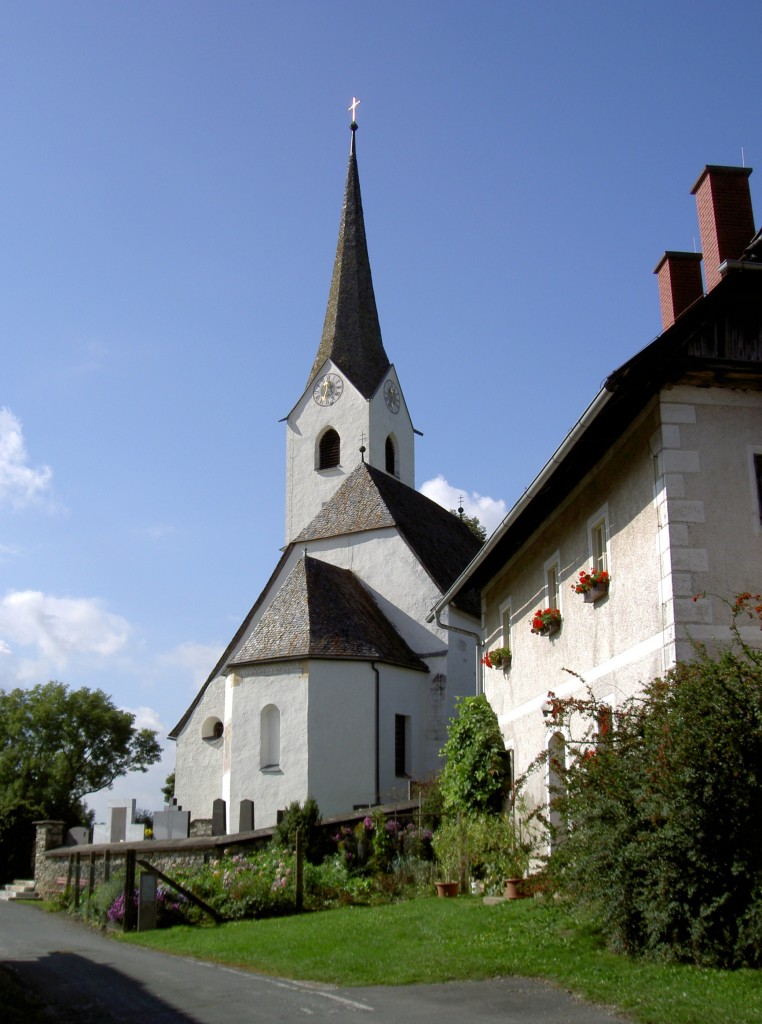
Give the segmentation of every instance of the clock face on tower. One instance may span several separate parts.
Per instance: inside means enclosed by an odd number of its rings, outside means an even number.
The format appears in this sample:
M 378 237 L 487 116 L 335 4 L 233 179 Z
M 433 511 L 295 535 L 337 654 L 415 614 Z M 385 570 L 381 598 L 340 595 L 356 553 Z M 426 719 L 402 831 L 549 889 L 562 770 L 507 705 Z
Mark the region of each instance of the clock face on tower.
M 396 414 L 399 410 L 400 406 L 400 391 L 396 384 L 389 378 L 384 385 L 384 398 L 387 406 L 391 412 Z
M 343 391 L 343 381 L 341 377 L 334 373 L 327 373 L 317 380 L 313 389 L 313 399 L 319 405 L 324 407 L 332 405 L 340 398 Z

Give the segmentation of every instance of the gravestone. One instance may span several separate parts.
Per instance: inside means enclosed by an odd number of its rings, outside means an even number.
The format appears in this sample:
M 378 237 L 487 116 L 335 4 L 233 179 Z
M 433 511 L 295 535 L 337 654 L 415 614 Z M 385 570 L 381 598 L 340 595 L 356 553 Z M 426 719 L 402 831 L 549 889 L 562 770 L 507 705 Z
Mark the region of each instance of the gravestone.
M 219 798 L 214 800 L 213 804 L 212 821 L 212 836 L 226 835 L 226 800 Z
M 240 801 L 239 810 L 239 832 L 254 831 L 254 802 L 249 799 L 244 799 Z
M 166 805 L 163 811 L 155 812 L 153 818 L 153 830 L 154 840 L 168 840 L 189 838 L 190 812 L 185 811 L 173 800 L 170 805 Z
M 107 820 L 105 824 L 98 824 L 94 825 L 93 843 L 115 843 L 140 840 L 144 839 L 144 825 L 135 822 L 136 800 L 132 800 L 109 803 Z
M 126 839 L 127 825 L 127 805 L 122 806 L 110 806 L 109 820 L 107 823 L 109 830 L 109 842 L 121 842 Z
M 74 845 L 81 845 L 89 843 L 90 839 L 90 832 L 89 828 L 82 826 L 79 826 L 68 829 L 66 836 L 66 841 L 65 845 L 69 846 Z
M 148 871 L 143 871 L 140 876 L 139 883 L 138 917 L 137 926 L 137 931 L 144 931 L 156 928 L 158 907 L 157 902 L 157 875 Z

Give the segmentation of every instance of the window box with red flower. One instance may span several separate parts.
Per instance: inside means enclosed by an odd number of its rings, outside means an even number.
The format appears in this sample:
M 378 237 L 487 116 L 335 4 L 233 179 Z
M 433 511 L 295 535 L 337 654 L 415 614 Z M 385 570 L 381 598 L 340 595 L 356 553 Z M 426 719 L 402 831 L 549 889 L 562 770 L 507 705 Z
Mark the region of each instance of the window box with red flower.
M 610 583 L 610 574 L 605 570 L 600 570 L 593 567 L 589 570 L 581 570 L 577 581 L 570 586 L 578 594 L 583 594 L 585 603 L 594 603 L 608 594 Z
M 552 636 L 560 630 L 562 618 L 559 608 L 548 608 L 544 610 L 538 609 L 535 613 L 532 619 L 532 623 L 531 632 L 543 636 Z
M 510 648 L 506 647 L 497 647 L 492 650 L 487 652 L 481 660 L 484 665 L 489 668 L 503 668 L 504 671 L 510 668 L 512 656 Z

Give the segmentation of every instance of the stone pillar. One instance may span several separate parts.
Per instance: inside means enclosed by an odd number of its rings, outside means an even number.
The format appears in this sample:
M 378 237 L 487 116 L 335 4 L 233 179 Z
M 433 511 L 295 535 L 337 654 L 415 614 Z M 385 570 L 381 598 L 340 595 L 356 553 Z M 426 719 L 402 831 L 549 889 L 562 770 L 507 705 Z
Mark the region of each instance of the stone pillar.
M 55 878 L 57 874 L 55 861 L 50 861 L 44 855 L 46 851 L 63 846 L 66 826 L 66 822 L 53 820 L 42 820 L 34 822 L 36 829 L 33 870 L 36 889 L 41 894 L 47 889 L 53 888 Z

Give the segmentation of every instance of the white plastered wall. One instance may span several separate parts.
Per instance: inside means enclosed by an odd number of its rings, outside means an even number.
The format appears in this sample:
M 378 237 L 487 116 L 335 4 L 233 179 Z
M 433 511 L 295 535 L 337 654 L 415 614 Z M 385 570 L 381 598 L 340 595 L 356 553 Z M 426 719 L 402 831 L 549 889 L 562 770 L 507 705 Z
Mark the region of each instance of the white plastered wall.
M 309 794 L 307 769 L 308 755 L 308 686 L 307 661 L 239 667 L 234 676 L 229 677 L 232 698 L 233 724 L 231 732 L 231 765 L 228 804 L 228 831 L 236 831 L 241 800 L 249 799 L 254 801 L 255 829 L 276 824 L 277 811 L 295 800 L 303 802 Z M 272 704 L 280 712 L 280 755 L 278 768 L 264 768 L 261 762 L 262 737 L 261 732 L 262 710 Z
M 485 691 L 498 715 L 507 745 L 512 746 L 518 775 L 547 743 L 547 728 L 540 709 L 549 689 L 561 697 L 585 690 L 576 672 L 599 698 L 621 703 L 693 650 L 689 639 L 727 641 L 728 609 L 716 598 L 693 601 L 693 596 L 703 591 L 732 598 L 738 590 L 762 590 L 759 511 L 753 467 L 754 448 L 762 452 L 762 397 L 758 393 L 682 386 L 666 390 L 652 402 L 630 431 L 580 484 L 483 592 L 484 646 L 495 646 L 501 635 L 500 606 L 511 602 L 513 660 L 509 670 L 485 669 Z M 587 604 L 570 589 L 580 569 L 590 567 L 589 523 L 603 506 L 607 511 L 610 594 L 597 604 Z M 531 615 L 544 601 L 543 561 L 556 550 L 560 554 L 562 630 L 553 640 L 530 634 Z M 544 799 L 542 781 L 536 776 L 529 791 L 531 801 Z M 746 638 L 759 644 L 759 630 L 749 626 Z
M 529 540 L 482 595 L 485 649 L 502 642 L 501 606 L 510 601 L 512 660 L 509 670 L 484 668 L 484 690 L 497 714 L 506 742 L 514 751 L 515 775 L 519 776 L 546 745 L 547 731 L 541 708 L 549 690 L 561 697 L 583 691 L 587 683 L 600 699 L 614 692 L 618 703 L 663 670 L 670 653 L 672 634 L 665 624 L 660 591 L 669 560 L 669 550 L 661 550 L 658 541 L 658 512 L 655 459 L 650 443 L 659 421 L 656 406 L 652 404 L 627 439 L 613 449 L 595 472 L 589 474 Z M 604 509 L 608 526 L 608 563 L 612 581 L 608 597 L 595 604 L 586 604 L 571 588 L 580 570 L 591 568 L 590 526 Z M 545 604 L 545 562 L 557 553 L 559 561 L 559 604 L 563 619 L 562 630 L 551 639 L 531 633 L 532 614 Z M 536 775 L 527 790 L 531 805 L 544 801 L 543 780 Z
M 211 818 L 213 801 L 223 796 L 223 769 L 225 736 L 219 739 L 204 739 L 202 735 L 203 724 L 211 716 L 224 722 L 225 690 L 225 679 L 217 676 L 209 685 L 177 739 L 175 775 L 176 779 L 175 796 L 179 805 L 186 811 L 190 812 L 191 820 L 199 818 Z

